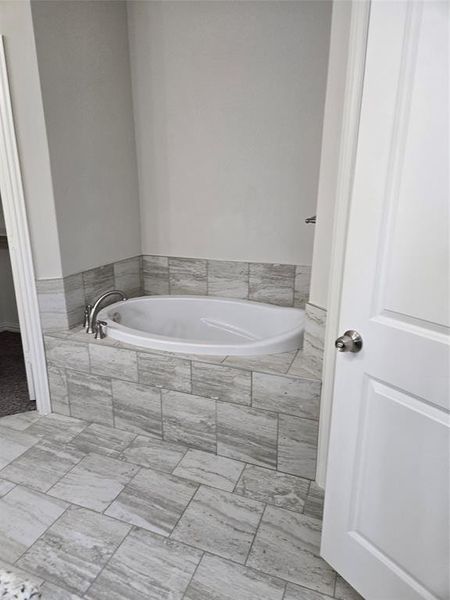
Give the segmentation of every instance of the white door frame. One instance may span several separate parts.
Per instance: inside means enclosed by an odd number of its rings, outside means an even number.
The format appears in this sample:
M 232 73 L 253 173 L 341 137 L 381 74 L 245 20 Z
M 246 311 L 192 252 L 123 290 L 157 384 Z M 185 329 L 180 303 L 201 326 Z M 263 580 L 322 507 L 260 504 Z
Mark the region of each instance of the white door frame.
M 352 6 L 343 116 L 334 217 L 334 225 L 329 280 L 328 303 L 324 348 L 323 368 L 316 479 L 317 483 L 324 489 L 325 485 L 333 398 L 336 353 L 333 341 L 340 335 L 338 331 L 346 242 L 358 136 L 363 86 L 370 8 L 370 0 L 352 0 Z
M 38 412 L 48 414 L 51 410 L 46 363 L 36 286 L 22 181 L 13 117 L 4 46 L 4 37 L 0 37 L 0 186 L 15 290 L 24 355 L 29 379 L 29 389 L 34 390 Z

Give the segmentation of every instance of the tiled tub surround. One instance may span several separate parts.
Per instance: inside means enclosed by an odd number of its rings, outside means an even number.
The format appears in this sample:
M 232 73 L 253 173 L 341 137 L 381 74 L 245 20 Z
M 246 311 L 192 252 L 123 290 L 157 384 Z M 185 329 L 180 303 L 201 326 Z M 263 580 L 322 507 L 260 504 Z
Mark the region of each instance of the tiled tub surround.
M 224 357 L 184 355 L 137 348 L 107 338 L 99 341 L 79 330 L 48 333 L 45 338 L 53 412 L 117 428 L 121 430 L 150 436 L 174 444 L 182 444 L 229 458 L 314 480 L 316 461 L 320 388 L 320 382 L 301 369 L 301 352 L 296 351 L 257 357 Z
M 1 457 L 5 459 L 0 469 L 0 568 L 9 569 L 40 586 L 44 600 L 281 600 L 362 600 L 319 555 L 322 495 L 314 483 L 306 479 L 204 452 L 135 432 L 124 431 L 61 415 L 38 416 L 35 412 L 0 418 Z
M 307 302 L 305 312 L 305 325 L 303 351 L 303 359 L 302 368 L 309 370 L 314 377 L 321 380 L 322 374 L 326 320 L 327 313 L 325 309 L 316 306 Z
M 37 280 L 37 288 L 42 326 L 45 331 L 73 328 L 81 323 L 85 305 L 93 302 L 104 292 L 113 289 L 123 290 L 129 297 L 144 295 L 209 295 L 251 300 L 286 306 L 304 307 L 309 295 L 310 266 L 239 262 L 154 256 L 138 256 L 58 279 Z

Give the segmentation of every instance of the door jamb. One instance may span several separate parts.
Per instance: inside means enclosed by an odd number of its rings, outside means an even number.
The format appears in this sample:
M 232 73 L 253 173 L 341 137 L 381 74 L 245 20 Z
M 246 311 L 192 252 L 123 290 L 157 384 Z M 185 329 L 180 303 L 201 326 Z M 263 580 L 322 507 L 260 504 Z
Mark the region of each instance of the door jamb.
M 30 240 L 20 165 L 16 139 L 7 70 L 4 43 L 4 36 L 0 36 L 0 187 L 5 219 L 19 320 L 27 372 L 31 374 L 38 413 L 48 414 L 51 410 L 44 345 L 39 310 Z
M 362 98 L 367 41 L 371 0 L 353 0 L 351 16 L 342 129 L 340 145 L 333 232 L 332 251 L 329 279 L 328 304 L 324 349 L 321 399 L 316 480 L 320 487 L 325 488 L 329 440 L 333 402 L 336 353 L 334 341 L 339 334 L 340 309 L 347 234 L 350 210 Z

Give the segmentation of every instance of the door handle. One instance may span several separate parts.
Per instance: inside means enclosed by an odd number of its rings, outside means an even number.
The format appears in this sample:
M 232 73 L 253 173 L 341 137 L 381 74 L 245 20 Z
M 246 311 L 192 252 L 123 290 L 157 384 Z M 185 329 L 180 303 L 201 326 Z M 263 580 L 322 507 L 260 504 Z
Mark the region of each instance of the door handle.
M 335 347 L 341 352 L 350 352 L 355 353 L 360 351 L 363 345 L 363 341 L 362 338 L 358 332 L 354 330 L 348 330 L 341 336 L 336 339 L 335 343 Z

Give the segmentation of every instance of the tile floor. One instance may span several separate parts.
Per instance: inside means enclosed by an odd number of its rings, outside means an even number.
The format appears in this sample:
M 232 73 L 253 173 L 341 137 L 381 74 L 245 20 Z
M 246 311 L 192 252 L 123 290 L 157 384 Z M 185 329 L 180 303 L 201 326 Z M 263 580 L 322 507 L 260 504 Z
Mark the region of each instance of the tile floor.
M 0 418 L 0 568 L 8 567 L 25 573 L 29 579 L 41 585 L 44 600 L 264 600 L 355 600 L 361 597 L 319 557 L 322 499 L 320 489 L 308 480 L 167 442 L 154 437 L 130 433 L 59 415 L 40 417 L 34 412 Z

